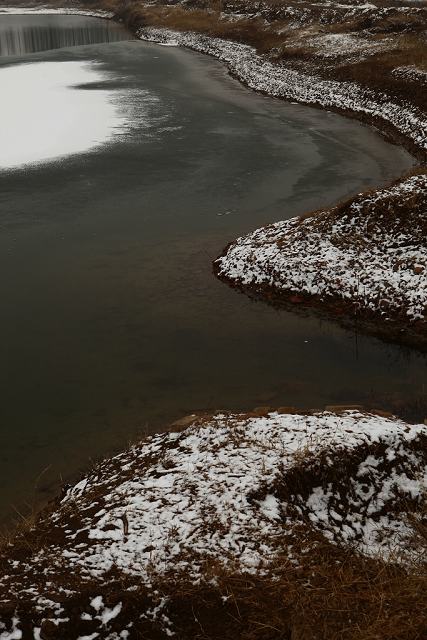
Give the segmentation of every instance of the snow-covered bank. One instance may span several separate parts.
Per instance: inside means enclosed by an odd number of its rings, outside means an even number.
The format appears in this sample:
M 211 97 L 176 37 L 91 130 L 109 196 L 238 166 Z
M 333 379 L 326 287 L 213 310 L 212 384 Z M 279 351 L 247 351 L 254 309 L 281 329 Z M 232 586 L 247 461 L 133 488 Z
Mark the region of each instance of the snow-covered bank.
M 421 500 L 426 479 L 421 440 L 427 433 L 426 425 L 408 425 L 398 420 L 350 412 L 339 416 L 329 413 L 310 415 L 269 414 L 265 417 L 217 416 L 182 433 L 163 434 L 117 458 L 113 462 L 121 470 L 111 474 L 99 469 L 68 491 L 52 521 L 60 523 L 63 512 L 72 504 L 84 514 L 81 522 L 79 551 L 73 561 L 88 573 L 98 577 L 113 566 L 147 579 L 150 572 L 169 572 L 172 568 L 187 571 L 195 578 L 200 577 L 202 564 L 210 557 L 251 572 L 266 571 L 276 553 L 283 528 L 292 530 L 296 522 L 317 528 L 332 542 L 354 544 L 358 550 L 369 555 L 411 552 L 407 542 L 411 534 L 399 515 L 393 513 L 396 501 L 404 496 L 408 500 Z M 305 497 L 300 486 L 294 495 L 289 479 L 297 469 L 306 478 Z M 353 457 L 352 468 L 333 480 L 334 469 Z M 93 512 L 92 495 L 100 490 L 103 495 Z M 317 469 L 320 461 L 323 468 L 318 477 L 309 479 L 309 470 Z M 74 547 L 75 537 L 72 533 L 67 546 Z M 288 497 L 283 496 L 283 486 L 288 488 Z
M 350 305 L 353 312 L 377 314 L 384 323 L 399 319 L 416 325 L 425 332 L 427 305 L 427 177 L 421 174 L 406 179 L 396 185 L 371 194 L 362 194 L 348 203 L 302 219 L 295 218 L 263 228 L 236 240 L 215 263 L 219 276 L 239 285 L 256 288 L 266 286 L 280 293 L 311 296 L 323 301 L 340 300 Z
M 350 411 L 344 413 L 240 415 L 220 415 L 196 418 L 187 430 L 157 435 L 102 463 L 67 492 L 52 512 L 42 515 L 37 527 L 3 548 L 0 558 L 2 574 L 0 585 L 0 630 L 25 628 L 35 634 L 52 624 L 62 638 L 72 637 L 68 630 L 78 628 L 82 637 L 90 633 L 111 638 L 126 638 L 137 619 L 130 619 L 124 604 L 136 589 L 154 590 L 160 600 L 156 612 L 139 603 L 139 619 L 153 619 L 166 635 L 174 634 L 173 623 L 167 615 L 167 598 L 160 597 L 155 585 L 166 578 L 197 584 L 207 579 L 211 564 L 221 565 L 223 570 L 257 576 L 271 576 L 283 569 L 300 571 L 317 545 L 329 545 L 369 556 L 418 563 L 422 550 L 406 514 L 411 513 L 414 523 L 421 511 L 426 482 L 426 425 L 409 425 L 397 419 Z M 120 576 L 122 600 L 105 602 L 106 585 Z M 6 611 L 14 613 L 6 625 Z
M 317 76 L 294 69 L 287 63 L 273 63 L 264 56 L 258 55 L 252 46 L 191 32 L 182 32 L 146 27 L 139 30 L 137 34 L 141 39 L 171 45 L 188 47 L 192 49 L 215 57 L 225 63 L 232 74 L 249 87 L 272 96 L 327 108 L 333 108 L 371 118 L 376 122 L 391 125 L 397 133 L 407 137 L 419 151 L 427 152 L 427 121 L 426 114 L 408 102 L 398 102 L 386 94 L 362 87 L 354 83 L 325 80 Z

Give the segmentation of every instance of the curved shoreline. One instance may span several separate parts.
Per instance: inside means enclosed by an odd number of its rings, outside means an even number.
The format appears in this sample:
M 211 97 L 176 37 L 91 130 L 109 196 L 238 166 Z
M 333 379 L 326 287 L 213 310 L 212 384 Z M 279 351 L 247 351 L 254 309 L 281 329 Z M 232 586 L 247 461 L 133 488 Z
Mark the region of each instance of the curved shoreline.
M 213 263 L 213 273 L 220 280 L 238 292 L 245 295 L 254 301 L 270 305 L 274 308 L 302 315 L 310 314 L 322 320 L 333 322 L 356 335 L 363 333 L 388 343 L 396 344 L 425 353 L 427 353 L 427 330 L 425 326 L 420 333 L 416 327 L 397 319 L 387 325 L 382 322 L 382 318 L 373 312 L 365 310 L 355 309 L 355 304 L 338 297 L 327 298 L 318 296 L 311 296 L 301 291 L 283 290 L 271 285 L 265 284 L 244 285 L 222 274 L 218 262 L 226 255 L 228 250 L 233 243 L 230 243 Z
M 256 299 L 261 299 L 275 306 L 291 309 L 311 309 L 357 332 L 361 330 L 382 339 L 427 351 L 427 269 L 426 224 L 423 218 L 427 197 L 427 181 L 422 173 L 397 182 L 391 187 L 368 194 L 361 194 L 341 205 L 306 216 L 295 218 L 259 229 L 229 244 L 213 265 L 215 275 L 221 280 Z
M 391 143 L 403 146 L 419 161 L 421 166 L 427 161 L 427 123 L 425 114 L 415 107 L 411 110 L 406 107 L 391 103 L 388 96 L 379 94 L 377 97 L 371 89 L 360 87 L 355 84 L 324 80 L 269 61 L 256 53 L 255 49 L 248 45 L 192 32 L 173 31 L 166 28 L 143 27 L 130 27 L 139 39 L 168 46 L 181 46 L 216 58 L 226 66 L 230 74 L 248 88 L 267 96 L 316 108 L 329 110 L 344 116 L 353 118 L 374 128 Z M 322 98 L 321 93 L 326 92 L 326 97 Z M 366 104 L 369 99 L 373 101 L 370 105 Z M 125 18 L 120 18 L 128 26 Z
M 324 80 L 300 72 L 281 64 L 276 64 L 257 54 L 252 46 L 192 32 L 172 31 L 168 29 L 151 27 L 132 27 L 139 38 L 157 43 L 182 46 L 216 58 L 225 64 L 230 74 L 246 86 L 262 94 L 332 111 L 357 120 L 376 129 L 386 139 L 409 150 L 419 162 L 416 172 L 426 176 L 427 142 L 427 115 L 413 105 L 393 103 L 387 95 L 369 88 L 364 88 L 353 83 Z M 253 297 L 281 306 L 299 304 L 321 310 L 332 320 L 338 320 L 342 326 L 360 329 L 376 337 L 426 351 L 427 347 L 427 296 L 425 302 L 424 318 L 419 316 L 416 322 L 407 321 L 401 309 L 393 310 L 387 302 L 388 314 L 364 307 L 358 299 L 348 300 L 339 295 L 306 295 L 304 288 L 300 289 L 287 285 L 285 276 L 281 285 L 269 282 L 269 274 L 265 273 L 264 282 L 243 282 L 252 264 L 242 265 L 240 277 L 232 277 L 224 266 L 228 255 L 243 239 L 238 239 L 227 246 L 213 264 L 213 272 L 219 279 Z M 381 193 L 377 190 L 365 193 L 373 200 Z M 427 265 L 422 264 L 416 267 L 422 270 L 421 276 L 427 275 Z M 402 176 L 391 184 L 404 184 L 406 179 Z M 327 215 L 329 210 L 315 212 L 317 216 Z M 389 208 L 393 209 L 393 201 L 390 197 Z M 423 244 L 419 246 L 421 254 L 425 248 Z M 268 226 L 256 231 L 268 230 Z M 384 288 L 389 284 L 385 278 Z M 314 214 L 308 213 L 300 219 Z M 352 199 L 346 205 L 351 207 Z
M 191 31 L 180 31 L 143 25 L 131 5 L 117 9 L 114 1 L 107 7 L 113 11 L 72 8 L 57 9 L 29 9 L 30 13 L 64 13 L 90 15 L 122 22 L 139 39 L 166 45 L 182 46 L 213 57 L 224 63 L 229 73 L 247 87 L 262 94 L 322 109 L 326 109 L 359 121 L 374 128 L 389 141 L 405 148 L 419 161 L 416 172 L 427 175 L 427 115 L 417 107 L 408 103 L 400 104 L 391 97 L 379 91 L 350 82 L 328 80 L 296 70 L 287 61 L 280 63 L 271 62 L 266 56 L 259 55 L 252 46 Z M 384 323 L 384 314 L 363 307 L 359 300 L 344 299 L 339 294 L 327 295 L 308 295 L 304 289 L 288 285 L 285 276 L 282 282 L 276 283 L 269 282 L 269 273 L 264 274 L 263 281 L 249 282 L 244 271 L 250 271 L 250 265 L 242 265 L 241 273 L 235 278 L 227 272 L 227 256 L 242 242 L 241 237 L 227 246 L 213 264 L 213 272 L 219 279 L 257 299 L 278 305 L 293 308 L 297 305 L 314 309 L 348 328 L 364 331 L 379 338 L 417 348 L 423 351 L 427 350 L 427 315 L 417 319 L 416 323 L 405 321 L 405 316 L 398 310 L 389 314 Z M 315 212 L 320 217 L 328 215 L 329 210 Z M 380 192 L 368 192 L 371 198 Z M 105 6 L 105 2 L 101 0 L 99 7 Z M 28 10 L 22 6 L 22 13 Z M 141 5 L 142 12 L 146 5 Z

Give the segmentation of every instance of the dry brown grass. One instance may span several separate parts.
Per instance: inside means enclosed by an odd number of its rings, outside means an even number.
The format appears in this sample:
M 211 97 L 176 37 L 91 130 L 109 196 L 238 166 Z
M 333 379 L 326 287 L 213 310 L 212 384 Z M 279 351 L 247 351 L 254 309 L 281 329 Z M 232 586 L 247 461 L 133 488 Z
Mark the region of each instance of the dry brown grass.
M 420 573 L 406 573 L 400 569 L 340 552 L 325 545 L 311 554 L 304 567 L 295 570 L 286 559 L 278 566 L 275 580 L 235 575 L 219 572 L 215 575 L 218 587 L 214 588 L 183 586 L 174 592 L 171 607 L 172 616 L 178 618 L 179 638 L 194 638 L 194 637 L 255 640 L 286 638 L 293 640 L 416 640 L 424 637 L 427 630 L 426 609 L 426 578 Z M 228 607 L 224 607 L 220 598 L 224 594 L 227 598 Z M 191 618 L 193 611 L 198 622 L 197 626 Z
M 154 6 L 140 7 L 136 4 L 119 13 L 125 17 L 126 22 L 130 27 L 141 26 L 151 26 L 167 28 L 179 31 L 193 31 L 215 37 L 219 37 L 249 44 L 255 47 L 259 52 L 267 52 L 280 45 L 284 38 L 265 25 L 261 19 L 243 19 L 236 22 L 230 22 L 221 18 L 217 11 L 206 11 L 202 9 L 186 9 L 180 6 Z
M 196 585 L 181 575 L 171 574 L 153 582 L 151 590 L 139 584 L 137 579 L 122 575 L 113 569 L 104 581 L 81 580 L 78 575 L 58 574 L 48 577 L 57 586 L 78 591 L 78 596 L 62 597 L 63 617 L 70 617 L 69 621 L 61 626 L 61 640 L 74 640 L 80 634 L 90 634 L 101 629 L 96 621 L 83 621 L 81 616 L 94 596 L 102 595 L 104 602 L 111 607 L 121 601 L 122 610 L 109 629 L 121 630 L 129 620 L 134 622 L 129 638 L 153 640 L 168 637 L 159 621 L 141 618 L 141 613 L 156 606 L 164 596 L 168 601 L 163 611 L 172 623 L 177 640 L 279 640 L 421 640 L 427 636 L 427 581 L 425 572 L 417 566 L 409 570 L 358 556 L 324 543 L 306 553 L 302 565 L 296 568 L 285 557 L 274 566 L 274 576 L 258 577 L 232 572 L 214 564 L 205 567 L 206 582 Z M 0 619 L 5 622 L 18 612 L 24 632 L 23 640 L 29 638 L 34 624 L 40 624 L 43 638 L 58 638 L 58 628 L 51 623 L 42 621 L 47 611 L 38 612 L 24 593 L 13 603 L 8 593 L 9 605 L 0 604 Z M 40 583 L 41 590 L 48 599 L 50 588 Z

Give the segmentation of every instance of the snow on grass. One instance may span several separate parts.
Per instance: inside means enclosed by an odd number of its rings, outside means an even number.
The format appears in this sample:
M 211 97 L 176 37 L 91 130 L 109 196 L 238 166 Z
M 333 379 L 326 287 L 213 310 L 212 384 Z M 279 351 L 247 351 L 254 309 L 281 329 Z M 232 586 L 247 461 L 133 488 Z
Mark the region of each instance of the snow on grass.
M 422 69 L 417 68 L 415 65 L 405 66 L 397 67 L 392 71 L 393 75 L 399 78 L 423 84 L 427 84 L 427 71 Z
M 427 305 L 427 262 L 426 217 L 427 179 L 424 174 L 409 178 L 394 186 L 369 195 L 361 195 L 341 210 L 336 208 L 305 219 L 295 218 L 260 229 L 236 240 L 217 261 L 218 275 L 243 286 L 266 285 L 280 291 L 306 294 L 324 299 L 333 298 L 348 301 L 357 308 L 381 314 L 384 320 L 398 316 L 411 321 L 425 321 Z
M 406 515 L 420 513 L 426 485 L 426 425 L 409 425 L 397 419 L 349 411 L 338 414 L 326 412 L 311 415 L 270 413 L 264 416 L 221 414 L 197 419 L 185 432 L 159 434 L 98 465 L 83 481 L 70 488 L 53 510 L 42 517 L 32 539 L 20 546 L 19 536 L 16 557 L 13 542 L 3 552 L 0 585 L 1 603 L 25 602 L 22 614 L 31 616 L 37 634 L 42 625 L 63 629 L 75 614 L 87 632 L 105 637 L 112 624 L 121 632 L 111 637 L 126 637 L 132 622 L 126 617 L 125 596 L 128 604 L 133 592 L 144 588 L 154 596 L 154 602 L 139 605 L 139 618 L 158 623 L 167 636 L 173 635 L 173 626 L 165 611 L 168 599 L 156 586 L 163 581 L 182 581 L 198 585 L 212 581 L 208 566 L 220 566 L 227 571 L 274 578 L 275 570 L 301 567 L 317 544 L 337 545 L 371 557 L 403 562 L 402 568 L 419 559 L 419 548 L 413 543 L 414 533 Z M 123 591 L 110 598 L 104 587 L 118 577 Z M 19 616 L 6 632 L 19 633 Z
M 6 630 L 4 623 L 0 622 L 0 640 L 21 640 L 22 636 L 22 632 L 19 628 L 19 618 L 14 616 L 12 619 L 12 626 L 11 630 Z
M 389 49 L 393 47 L 393 43 L 388 39 L 384 39 L 380 41 L 372 40 L 353 33 L 330 33 L 320 35 L 307 39 L 304 44 L 314 50 L 316 56 L 323 58 L 338 58 L 342 56 L 346 57 L 346 63 L 348 63 L 348 57 L 350 56 L 359 60 L 385 49 Z
M 272 63 L 265 57 L 257 54 L 253 47 L 235 42 L 203 35 L 192 32 L 180 32 L 157 28 L 147 27 L 139 30 L 138 34 L 141 39 L 162 43 L 170 43 L 188 47 L 194 50 L 211 55 L 224 62 L 235 76 L 249 87 L 273 96 L 310 104 L 347 110 L 383 120 L 390 124 L 400 133 L 406 136 L 420 149 L 427 150 L 427 119 L 426 114 L 411 104 L 403 102 L 399 103 L 385 93 L 368 89 L 351 82 L 343 82 L 322 79 L 317 76 L 304 73 L 291 68 L 284 63 Z
M 63 562 L 89 576 L 100 578 L 114 568 L 149 581 L 153 574 L 182 571 L 196 578 L 201 574 L 204 562 L 210 558 L 250 572 L 266 571 L 281 546 L 284 528 L 291 531 L 295 523 L 320 523 L 328 538 L 335 542 L 356 544 L 366 554 L 386 554 L 410 535 L 399 513 L 393 515 L 391 507 L 402 494 L 413 500 L 421 499 L 425 478 L 415 474 L 423 467 L 421 454 L 416 451 L 416 442 L 427 430 L 424 425 L 409 426 L 398 420 L 350 412 L 339 416 L 328 413 L 312 415 L 284 415 L 273 413 L 265 417 L 246 418 L 221 415 L 183 432 L 156 436 L 120 455 L 88 476 L 87 483 L 69 491 L 51 521 L 65 529 L 64 545 L 46 549 L 37 557 L 41 565 L 48 556 L 52 563 Z M 313 478 L 312 466 L 317 459 L 326 466 L 313 487 L 308 479 L 306 498 L 292 490 L 291 476 L 298 468 Z M 356 459 L 353 478 L 340 473 L 337 485 L 326 469 L 335 469 L 337 457 L 343 464 L 352 454 Z M 79 529 L 72 532 L 64 516 L 70 508 L 80 513 Z M 338 520 L 331 512 L 340 513 Z M 378 514 L 385 514 L 378 522 Z M 284 497 L 284 486 L 289 494 Z

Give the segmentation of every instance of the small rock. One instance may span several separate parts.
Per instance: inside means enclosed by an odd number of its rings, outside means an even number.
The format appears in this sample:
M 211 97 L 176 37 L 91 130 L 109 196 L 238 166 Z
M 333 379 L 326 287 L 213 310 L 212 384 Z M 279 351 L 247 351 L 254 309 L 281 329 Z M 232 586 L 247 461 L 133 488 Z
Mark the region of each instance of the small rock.
M 251 413 L 257 416 L 265 416 L 269 414 L 272 410 L 272 408 L 268 406 L 261 406 L 253 409 Z
M 277 409 L 277 413 L 282 414 L 295 414 L 296 412 L 296 408 L 292 406 L 282 406 Z
M 358 411 L 364 411 L 364 409 L 363 405 L 357 404 L 344 404 L 340 405 L 326 405 L 325 407 L 325 411 L 328 411 L 334 413 L 339 413 L 345 411 L 351 410 Z
M 196 421 L 198 417 L 197 414 L 191 414 L 177 420 L 170 424 L 170 430 L 185 429 Z

